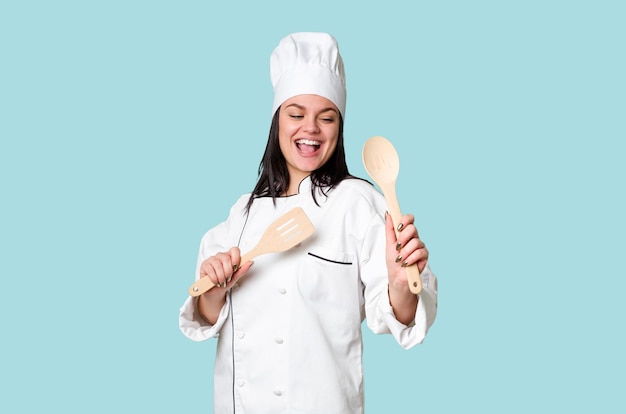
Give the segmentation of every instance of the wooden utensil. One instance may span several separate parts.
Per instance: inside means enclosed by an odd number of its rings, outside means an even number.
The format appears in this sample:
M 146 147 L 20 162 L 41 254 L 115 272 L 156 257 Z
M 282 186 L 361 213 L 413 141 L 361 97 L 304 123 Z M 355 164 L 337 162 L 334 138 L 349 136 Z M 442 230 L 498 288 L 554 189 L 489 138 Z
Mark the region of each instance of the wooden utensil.
M 240 264 L 245 263 L 262 254 L 285 251 L 306 239 L 315 232 L 312 224 L 302 208 L 296 207 L 286 213 L 270 224 L 255 247 L 241 257 Z M 202 277 L 189 287 L 189 294 L 192 296 L 198 296 L 216 286 L 209 277 Z
M 397 227 L 402 217 L 400 208 L 396 193 L 396 182 L 399 171 L 399 157 L 393 145 L 385 138 L 381 136 L 374 136 L 367 140 L 363 147 L 362 154 L 363 163 L 368 174 L 381 189 L 386 200 L 397 235 L 399 234 Z M 415 294 L 419 294 L 422 289 L 422 284 L 417 264 L 405 267 L 410 290 Z

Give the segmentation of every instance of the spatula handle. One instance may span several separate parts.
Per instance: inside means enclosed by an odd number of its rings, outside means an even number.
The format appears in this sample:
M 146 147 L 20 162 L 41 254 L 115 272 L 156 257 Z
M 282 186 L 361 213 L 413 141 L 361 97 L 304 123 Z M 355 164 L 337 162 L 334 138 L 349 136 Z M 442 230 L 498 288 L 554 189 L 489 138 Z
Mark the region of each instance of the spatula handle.
M 194 297 L 199 296 L 212 288 L 216 286 L 209 277 L 202 277 L 196 281 L 190 286 L 189 291 L 190 296 Z
M 189 289 L 189 294 L 193 297 L 198 296 L 206 292 L 212 288 L 216 286 L 209 277 L 202 277 L 193 283 Z M 240 265 L 245 263 L 253 259 L 260 254 L 257 247 L 251 251 L 243 255 L 240 260 Z
M 402 216 L 395 190 L 395 183 L 381 188 L 385 197 L 394 226 L 397 237 L 399 233 L 397 227 L 401 220 Z M 409 288 L 412 293 L 417 295 L 421 292 L 422 288 L 421 278 L 417 264 L 415 264 L 406 267 L 406 274 Z

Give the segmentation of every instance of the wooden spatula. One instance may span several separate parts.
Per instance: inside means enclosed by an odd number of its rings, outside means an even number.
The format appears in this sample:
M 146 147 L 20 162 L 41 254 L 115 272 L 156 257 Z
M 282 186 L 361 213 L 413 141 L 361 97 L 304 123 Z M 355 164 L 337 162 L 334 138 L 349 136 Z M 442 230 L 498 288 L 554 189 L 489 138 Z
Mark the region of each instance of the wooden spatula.
M 240 264 L 245 263 L 260 255 L 268 253 L 281 252 L 289 249 L 307 238 L 314 233 L 314 228 L 312 224 L 302 208 L 296 207 L 286 213 L 270 224 L 255 247 L 241 257 Z M 189 287 L 189 294 L 192 296 L 198 296 L 216 286 L 208 277 L 202 277 Z
M 365 168 L 368 174 L 381 189 L 387 203 L 392 220 L 396 229 L 396 235 L 398 235 L 397 227 L 402 217 L 396 193 L 396 182 L 399 171 L 399 158 L 397 152 L 389 140 L 381 136 L 374 136 L 365 142 L 362 152 L 362 157 Z M 418 268 L 416 264 L 406 267 L 406 272 L 410 291 L 415 294 L 419 294 L 422 289 L 422 284 Z

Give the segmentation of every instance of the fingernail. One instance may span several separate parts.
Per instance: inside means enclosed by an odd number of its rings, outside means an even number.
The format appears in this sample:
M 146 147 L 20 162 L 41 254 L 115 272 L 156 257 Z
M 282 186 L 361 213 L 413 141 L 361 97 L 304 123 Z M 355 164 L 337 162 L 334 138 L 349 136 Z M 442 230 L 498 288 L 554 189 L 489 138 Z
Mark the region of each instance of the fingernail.
M 397 263 L 401 261 L 402 260 L 402 256 L 400 255 L 396 257 L 395 262 Z
M 232 279 L 232 276 L 231 276 L 227 278 L 226 283 L 230 283 Z
M 400 231 L 404 228 L 404 227 L 403 223 L 401 223 L 397 226 L 397 230 Z
M 396 246 L 396 250 L 398 251 L 400 250 L 402 246 L 401 243 L 397 243 Z
M 233 272 L 234 272 L 238 269 L 238 265 L 236 264 L 234 265 L 233 266 Z
M 407 262 L 403 262 L 401 266 L 402 267 L 407 267 L 408 265 L 408 263 Z

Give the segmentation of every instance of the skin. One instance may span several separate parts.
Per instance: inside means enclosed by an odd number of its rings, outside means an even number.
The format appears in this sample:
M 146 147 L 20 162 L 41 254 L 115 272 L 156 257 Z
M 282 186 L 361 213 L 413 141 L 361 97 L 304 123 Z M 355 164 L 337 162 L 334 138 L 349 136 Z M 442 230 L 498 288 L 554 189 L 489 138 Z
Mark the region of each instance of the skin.
M 299 95 L 289 99 L 282 104 L 279 116 L 279 144 L 286 161 L 289 174 L 289 187 L 283 195 L 298 194 L 298 185 L 303 179 L 322 166 L 330 159 L 337 145 L 339 130 L 339 110 L 330 100 L 317 95 Z M 390 215 L 386 215 L 386 260 L 389 282 L 388 295 L 397 320 L 407 325 L 413 321 L 419 297 L 410 292 L 404 267 L 417 263 L 420 273 L 425 268 L 428 258 L 428 251 L 419 237 L 412 215 L 408 214 L 402 217 L 397 237 Z M 209 277 L 217 286 L 198 297 L 198 311 L 208 323 L 215 324 L 226 299 L 227 291 L 248 272 L 254 262 L 247 262 L 238 267 L 241 256 L 239 248 L 233 247 L 226 252 L 221 252 L 207 259 L 201 264 L 200 277 Z
M 391 305 L 397 320 L 406 325 L 410 324 L 414 319 L 419 296 L 412 293 L 409 288 L 405 267 L 417 263 L 418 268 L 421 273 L 426 266 L 429 254 L 424 244 L 419 238 L 418 231 L 414 224 L 414 216 L 410 214 L 404 215 L 398 225 L 399 233 L 397 238 L 391 215 L 386 214 L 386 260 L 388 272 L 389 284 L 388 292 Z

